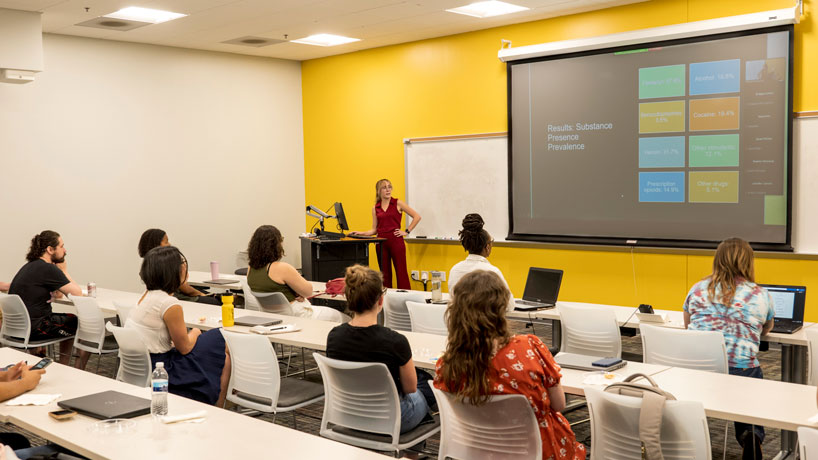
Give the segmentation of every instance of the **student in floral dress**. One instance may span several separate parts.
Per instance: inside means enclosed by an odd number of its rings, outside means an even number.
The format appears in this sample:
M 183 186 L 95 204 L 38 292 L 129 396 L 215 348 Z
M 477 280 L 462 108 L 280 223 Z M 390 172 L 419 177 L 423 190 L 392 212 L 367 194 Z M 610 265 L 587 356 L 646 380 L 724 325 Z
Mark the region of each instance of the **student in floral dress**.
M 568 422 L 560 412 L 565 406 L 565 396 L 560 383 L 560 368 L 547 348 L 538 337 L 531 335 L 510 336 L 505 313 L 511 294 L 496 273 L 479 270 L 465 275 L 455 286 L 446 316 L 449 333 L 446 351 L 436 365 L 435 387 L 455 394 L 458 400 L 466 399 L 478 406 L 486 403 L 490 395 L 521 394 L 527 398 L 539 423 L 543 460 L 585 459 L 587 449 L 577 442 Z

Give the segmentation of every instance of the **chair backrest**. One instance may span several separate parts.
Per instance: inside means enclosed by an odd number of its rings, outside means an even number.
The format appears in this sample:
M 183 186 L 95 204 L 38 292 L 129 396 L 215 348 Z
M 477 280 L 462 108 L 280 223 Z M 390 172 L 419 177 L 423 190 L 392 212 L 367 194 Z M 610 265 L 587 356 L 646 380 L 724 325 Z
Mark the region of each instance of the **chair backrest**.
M 800 460 L 818 460 L 818 430 L 807 427 L 799 427 L 797 430 L 798 441 L 800 454 Z
M 804 329 L 806 337 L 808 341 L 808 384 L 813 386 L 818 385 L 818 330 L 814 330 L 811 328 Z
M 328 429 L 329 423 L 353 429 L 392 436 L 393 444 L 397 444 L 400 430 L 400 410 L 398 393 L 393 380 L 384 363 L 362 363 L 337 360 L 315 353 L 313 355 L 322 375 L 325 397 L 325 405 L 320 430 L 322 436 L 333 438 Z
M 70 299 L 76 308 L 78 320 L 78 325 L 74 341 L 74 346 L 85 351 L 98 352 L 102 349 L 105 337 L 105 320 L 101 310 L 96 299 L 92 297 L 76 296 L 70 296 Z
M 119 320 L 120 326 L 124 326 L 131 312 L 136 305 L 134 302 L 123 301 L 119 300 L 113 300 L 113 304 L 117 313 Z
M 591 435 L 592 441 L 590 460 L 637 460 L 642 458 L 641 443 L 639 436 L 639 420 L 642 398 L 609 393 L 597 388 L 586 387 L 585 392 L 591 423 Z M 702 403 L 691 401 L 666 401 L 663 412 L 660 440 L 663 455 L 666 460 L 707 460 L 711 459 L 711 447 L 707 422 Z
M 503 395 L 491 396 L 488 402 L 481 406 L 474 406 L 465 402 L 458 402 L 454 396 L 449 393 L 433 388 L 440 412 L 441 420 L 441 431 L 438 458 L 443 460 L 448 457 L 458 459 L 489 458 L 497 460 L 540 460 L 542 456 L 542 444 L 538 422 L 526 397 L 522 395 Z
M 2 311 L 2 326 L 0 326 L 0 343 L 11 346 L 22 346 L 27 347 L 31 330 L 31 323 L 29 314 L 27 309 L 21 298 L 17 295 L 0 294 L 0 308 Z M 7 340 L 11 338 L 20 340 Z
M 726 350 L 723 333 L 719 331 L 700 331 L 670 328 L 644 324 L 640 324 L 640 333 L 642 340 L 644 363 L 656 364 L 700 370 L 719 373 L 728 373 L 728 364 Z
M 406 304 L 411 320 L 412 332 L 426 333 L 447 336 L 448 332 L 444 317 L 447 306 L 438 304 L 430 304 L 411 301 L 407 301 Z
M 105 328 L 112 332 L 119 347 L 119 353 L 120 363 L 116 378 L 116 380 L 142 387 L 149 387 L 152 371 L 152 364 L 148 350 L 142 339 L 138 330 L 115 326 L 108 321 Z
M 281 383 L 279 367 L 277 357 L 272 344 L 266 336 L 255 334 L 246 334 L 221 330 L 228 347 L 231 360 L 231 372 L 229 384 L 227 391 L 227 400 L 244 407 L 266 412 L 274 412 L 278 401 Z
M 394 330 L 405 331 L 412 331 L 412 327 L 410 318 L 406 303 L 408 301 L 421 302 L 425 302 L 425 295 L 419 292 L 398 292 L 390 290 L 385 296 L 384 309 L 384 326 Z
M 621 337 L 615 314 L 613 309 L 604 307 L 578 306 L 567 304 L 560 304 L 559 310 L 561 325 L 561 344 L 560 351 L 564 352 L 595 356 L 610 357 L 621 357 Z
M 279 292 L 265 293 L 251 291 L 246 279 L 240 281 L 245 300 L 245 309 L 255 311 L 261 311 L 280 314 L 284 315 L 293 316 L 293 312 L 291 304 L 283 294 Z

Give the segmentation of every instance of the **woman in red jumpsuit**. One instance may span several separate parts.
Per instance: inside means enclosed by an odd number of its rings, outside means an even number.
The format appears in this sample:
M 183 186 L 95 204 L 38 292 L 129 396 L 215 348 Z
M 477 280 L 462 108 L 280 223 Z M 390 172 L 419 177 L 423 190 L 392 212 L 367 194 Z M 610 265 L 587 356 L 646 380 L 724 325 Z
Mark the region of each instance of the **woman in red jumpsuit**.
M 392 263 L 394 266 L 398 289 L 410 289 L 409 279 L 406 262 L 406 249 L 403 237 L 409 234 L 417 225 L 421 219 L 420 215 L 403 201 L 392 197 L 392 183 L 386 179 L 381 179 L 376 184 L 376 202 L 372 212 L 373 220 L 372 230 L 362 232 L 349 232 L 356 234 L 374 236 L 387 239 L 381 245 L 380 266 L 385 287 L 392 287 Z M 404 211 L 413 219 L 404 232 L 401 228 L 401 220 Z

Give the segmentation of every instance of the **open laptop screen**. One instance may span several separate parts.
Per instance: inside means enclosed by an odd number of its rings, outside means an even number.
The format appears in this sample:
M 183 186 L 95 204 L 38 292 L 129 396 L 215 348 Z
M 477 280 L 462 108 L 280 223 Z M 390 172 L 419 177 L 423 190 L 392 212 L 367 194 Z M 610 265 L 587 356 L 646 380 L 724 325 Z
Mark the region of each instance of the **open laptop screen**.
M 769 293 L 773 300 L 776 319 L 785 319 L 799 321 L 803 321 L 806 287 L 802 286 L 768 285 L 762 285 Z
M 556 303 L 562 279 L 563 271 L 559 270 L 531 267 L 529 272 L 524 291 L 523 300 L 551 304 Z

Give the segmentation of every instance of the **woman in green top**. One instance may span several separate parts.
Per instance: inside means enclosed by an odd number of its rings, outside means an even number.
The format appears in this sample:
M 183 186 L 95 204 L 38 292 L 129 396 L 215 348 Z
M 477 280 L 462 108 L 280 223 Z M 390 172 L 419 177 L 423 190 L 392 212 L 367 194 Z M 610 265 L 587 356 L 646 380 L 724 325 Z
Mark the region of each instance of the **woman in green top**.
M 312 284 L 301 276 L 293 266 L 280 260 L 284 255 L 283 238 L 279 230 L 271 225 L 263 225 L 256 229 L 248 245 L 249 265 L 247 277 L 247 282 L 251 290 L 255 292 L 281 292 L 291 303 L 293 312 L 295 316 L 338 322 L 348 321 L 349 317 L 331 308 L 312 305 L 305 299 L 314 293 Z

